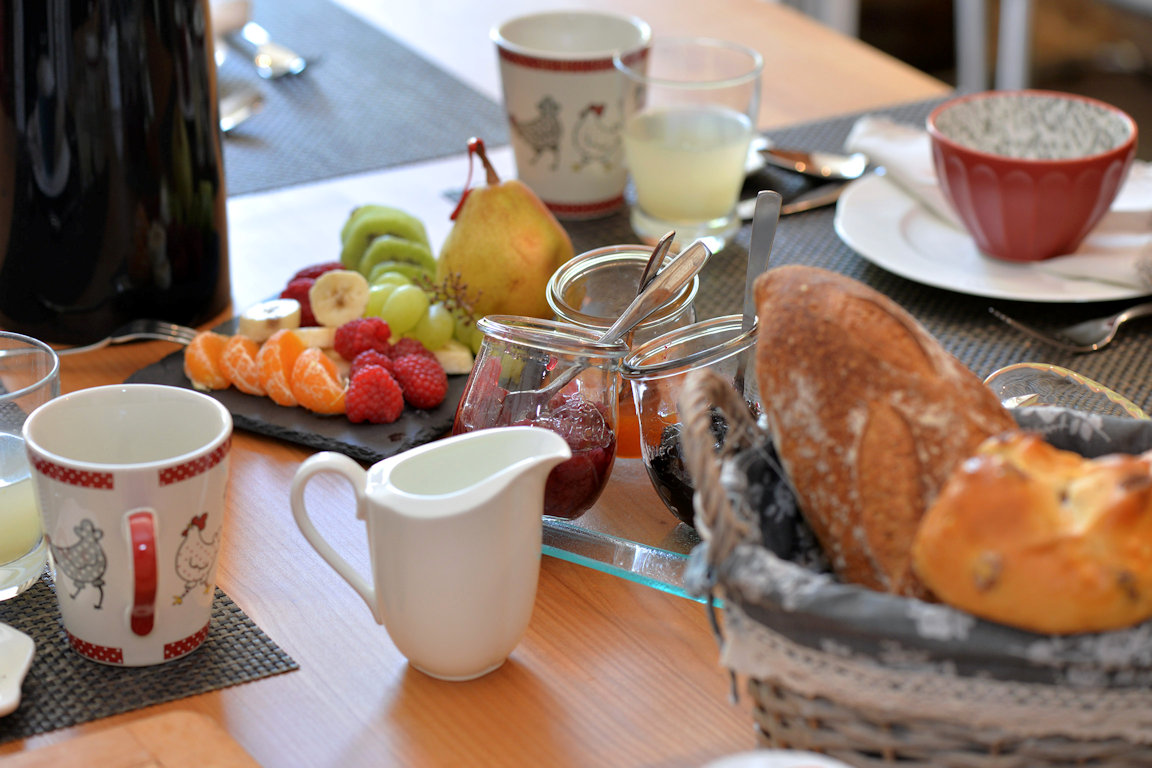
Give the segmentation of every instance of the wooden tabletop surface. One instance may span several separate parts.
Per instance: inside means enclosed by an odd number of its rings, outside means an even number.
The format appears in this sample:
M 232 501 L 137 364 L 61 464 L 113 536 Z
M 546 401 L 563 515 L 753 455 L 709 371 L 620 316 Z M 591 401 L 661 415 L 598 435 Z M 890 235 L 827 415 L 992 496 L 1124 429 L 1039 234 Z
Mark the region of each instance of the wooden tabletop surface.
M 265 632 L 301 665 L 296 671 L 0 746 L 0 756 L 34 749 L 167 712 L 185 709 L 208 715 L 263 766 L 534 765 L 698 766 L 721 756 L 757 746 L 746 695 L 734 705 L 703 605 L 551 557 L 544 557 L 535 612 L 526 636 L 502 669 L 468 684 L 440 682 L 410 668 L 357 595 L 315 554 L 296 528 L 288 507 L 287 488 L 307 449 L 240 431 L 236 436 L 218 583 Z M 459 2 L 450 10 L 429 10 L 428 4 L 344 0 L 370 17 L 386 7 L 389 18 L 375 21 L 427 57 L 482 90 L 499 95 L 488 29 L 494 22 L 523 11 L 555 5 L 611 8 L 645 17 L 658 35 L 684 33 L 723 36 L 756 46 L 766 58 L 762 128 L 943 95 L 947 87 L 854 40 L 845 38 L 784 7 L 758 0 L 627 0 Z M 174 350 L 170 344 L 149 341 L 61 359 L 64 391 L 117 382 Z M 356 521 L 340 484 L 322 481 L 321 530 L 362 569 L 367 563 L 362 524 Z M 642 473 L 622 468 L 602 502 L 658 510 L 660 503 Z M 258 286 L 266 261 L 279 253 L 238 253 L 233 249 L 235 296 L 266 295 L 277 286 Z

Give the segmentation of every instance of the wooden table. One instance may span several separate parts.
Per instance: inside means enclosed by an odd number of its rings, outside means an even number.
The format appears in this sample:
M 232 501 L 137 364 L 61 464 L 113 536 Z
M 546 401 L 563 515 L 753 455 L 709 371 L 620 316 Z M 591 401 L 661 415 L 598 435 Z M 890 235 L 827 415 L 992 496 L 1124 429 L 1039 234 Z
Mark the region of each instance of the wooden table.
M 218 583 L 301 666 L 298 671 L 0 746 L 1 757 L 179 709 L 207 714 L 264 766 L 498 765 L 699 765 L 726 754 L 756 746 L 747 700 L 731 705 L 727 678 L 702 604 L 545 556 L 534 616 L 526 637 L 501 670 L 470 683 L 442 683 L 409 668 L 359 598 L 310 548 L 295 526 L 288 507 L 287 486 L 308 450 L 251 434 L 236 433 L 225 536 Z M 388 13 L 380 23 L 421 52 L 485 91 L 498 86 L 487 30 L 495 21 L 525 10 L 555 5 L 615 8 L 649 19 L 657 33 L 717 34 L 756 46 L 767 61 L 762 128 L 942 95 L 948 88 L 859 43 L 821 27 L 789 9 L 757 0 L 708 2 L 655 0 L 506 0 L 496 3 L 456 3 L 452 10 L 430 11 L 427 3 L 362 4 L 365 15 Z M 171 352 L 173 346 L 153 341 L 64 359 L 61 377 L 65 391 L 116 382 Z M 283 273 L 280 252 L 233 252 L 234 303 L 240 307 L 273 291 L 266 275 Z M 320 526 L 337 547 L 363 554 L 353 564 L 366 568 L 362 528 L 346 505 L 347 492 L 335 483 L 323 486 L 332 509 Z M 620 471 L 602 502 L 658 511 L 660 503 L 641 472 Z

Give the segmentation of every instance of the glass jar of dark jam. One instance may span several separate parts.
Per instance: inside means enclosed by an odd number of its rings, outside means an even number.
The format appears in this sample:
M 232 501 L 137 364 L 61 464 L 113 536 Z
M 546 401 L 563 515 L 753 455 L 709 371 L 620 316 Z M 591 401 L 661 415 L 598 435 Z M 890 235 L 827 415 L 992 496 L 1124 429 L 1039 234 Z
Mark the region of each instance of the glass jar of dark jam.
M 709 319 L 680 328 L 655 338 L 634 349 L 624 360 L 622 375 L 630 384 L 640 429 L 642 459 L 648 474 L 658 494 L 675 517 L 684 523 L 694 527 L 693 497 L 694 487 L 684 464 L 677 402 L 688 373 L 699 368 L 709 368 L 721 374 L 740 389 L 749 406 L 757 415 L 760 411 L 760 400 L 755 375 L 755 360 L 756 327 L 744 332 L 741 314 Z M 723 442 L 724 424 L 717 420 L 712 431 L 718 446 Z
M 595 503 L 610 476 L 616 454 L 617 403 L 621 362 L 628 349 L 623 340 L 609 345 L 598 342 L 600 333 L 561 322 L 514 316 L 489 315 L 476 323 L 484 336 L 456 414 L 453 435 L 495 426 L 532 425 L 551 429 L 566 438 L 573 456 L 550 471 L 545 490 L 544 514 L 569 520 L 580 516 Z M 539 389 L 575 367 L 575 377 L 549 398 L 527 404 L 509 397 L 510 393 Z

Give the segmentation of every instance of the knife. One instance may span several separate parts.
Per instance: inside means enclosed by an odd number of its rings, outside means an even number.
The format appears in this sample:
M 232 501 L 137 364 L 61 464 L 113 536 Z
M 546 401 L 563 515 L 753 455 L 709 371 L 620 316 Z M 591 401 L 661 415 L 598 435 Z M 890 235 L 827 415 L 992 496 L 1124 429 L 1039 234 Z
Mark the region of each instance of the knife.
M 850 182 L 835 182 L 820 186 L 799 196 L 795 199 L 781 206 L 780 215 L 784 216 L 802 212 L 833 204 L 837 201 Z M 741 221 L 749 221 L 753 219 L 757 198 L 749 198 L 738 202 L 736 209 L 737 214 Z
M 282 45 L 272 42 L 268 31 L 257 23 L 250 21 L 243 25 L 238 31 L 227 36 L 228 42 L 239 51 L 249 56 L 261 77 L 268 79 L 274 79 L 288 75 L 294 75 L 302 73 L 308 64 L 303 57 Z

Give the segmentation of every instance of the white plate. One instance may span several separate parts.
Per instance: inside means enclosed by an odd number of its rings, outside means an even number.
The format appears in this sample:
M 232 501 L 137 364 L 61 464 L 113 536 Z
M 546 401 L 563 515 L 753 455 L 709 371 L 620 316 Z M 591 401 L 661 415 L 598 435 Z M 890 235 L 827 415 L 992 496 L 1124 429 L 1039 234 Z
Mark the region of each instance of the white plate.
M 14 711 L 19 705 L 21 698 L 21 686 L 33 660 L 36 645 L 30 636 L 0 622 L 0 716 L 6 715 Z
M 762 749 L 764 750 L 753 750 L 729 755 L 708 763 L 704 768 L 851 768 L 847 764 L 820 754 L 804 751 Z
M 982 255 L 968 233 L 933 215 L 884 177 L 871 175 L 851 183 L 838 201 L 834 222 L 836 232 L 843 241 L 868 261 L 899 276 L 927 285 L 981 297 L 1039 302 L 1077 303 L 1126 299 L 1147 295 L 1149 290 L 1088 280 L 1064 278 L 1038 268 L 1035 264 L 998 261 Z

